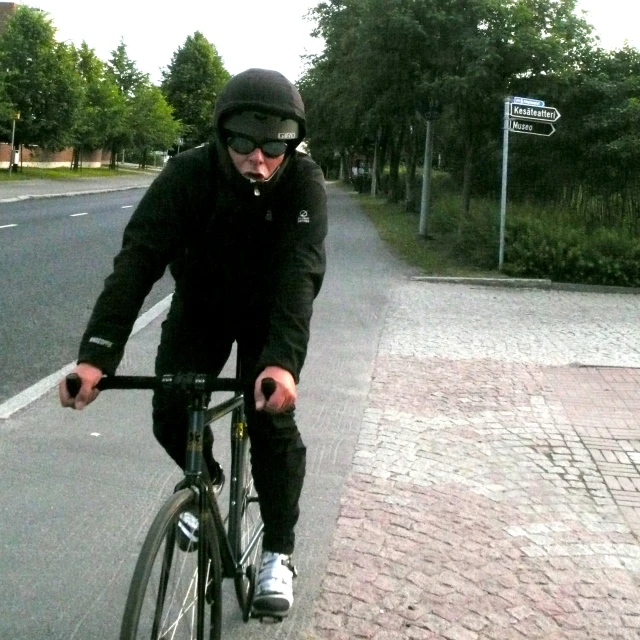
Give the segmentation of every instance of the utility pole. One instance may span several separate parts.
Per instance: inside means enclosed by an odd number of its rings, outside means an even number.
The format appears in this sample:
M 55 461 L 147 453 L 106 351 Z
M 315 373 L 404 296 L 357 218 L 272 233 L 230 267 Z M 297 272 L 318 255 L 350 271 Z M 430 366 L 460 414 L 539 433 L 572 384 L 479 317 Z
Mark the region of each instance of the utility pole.
M 426 134 L 423 173 L 421 201 L 419 231 L 419 235 L 424 238 L 428 238 L 429 232 L 429 214 L 431 190 L 431 174 L 433 155 L 433 133 L 434 123 L 433 119 L 426 120 Z
M 437 100 L 429 99 L 424 113 L 418 112 L 418 116 L 426 123 L 425 151 L 423 165 L 423 174 L 420 215 L 419 230 L 418 235 L 426 239 L 429 237 L 429 231 L 431 192 L 431 178 L 433 158 L 433 144 L 435 121 L 439 118 L 441 111 L 440 105 Z
M 14 150 L 15 138 L 16 120 L 20 120 L 20 112 L 16 112 L 14 115 L 12 127 L 12 132 L 10 152 L 9 167 L 9 175 L 12 175 L 12 170 L 15 152 Z

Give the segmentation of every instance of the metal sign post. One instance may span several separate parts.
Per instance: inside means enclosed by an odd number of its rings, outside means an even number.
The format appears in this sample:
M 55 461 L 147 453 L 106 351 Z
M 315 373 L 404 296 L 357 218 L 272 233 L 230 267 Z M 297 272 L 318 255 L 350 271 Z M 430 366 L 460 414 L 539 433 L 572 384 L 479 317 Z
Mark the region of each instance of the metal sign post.
M 518 97 L 508 97 L 504 102 L 502 177 L 501 194 L 499 251 L 498 267 L 499 271 L 503 269 L 505 239 L 508 167 L 509 132 L 548 137 L 554 134 L 556 130 L 552 123 L 556 122 L 561 116 L 556 108 L 545 106 L 545 102 L 537 99 Z
M 506 222 L 507 183 L 508 175 L 508 159 L 509 137 L 509 116 L 510 102 L 508 98 L 504 104 L 503 133 L 503 147 L 502 170 L 501 202 L 500 215 L 500 229 L 499 252 L 499 259 L 498 268 L 501 272 L 503 266 Z

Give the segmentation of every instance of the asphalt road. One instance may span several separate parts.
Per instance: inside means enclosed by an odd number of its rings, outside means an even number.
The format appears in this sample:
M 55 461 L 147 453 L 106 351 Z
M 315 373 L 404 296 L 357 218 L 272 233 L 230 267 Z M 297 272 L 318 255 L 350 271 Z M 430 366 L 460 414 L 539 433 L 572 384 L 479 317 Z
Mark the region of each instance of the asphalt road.
M 178 479 L 175 467 L 152 438 L 148 392 L 107 392 L 82 413 L 60 409 L 54 390 L 0 424 L 0 639 L 9 640 L 109 640 L 117 638 L 126 593 L 140 545 L 155 513 Z M 373 363 L 393 286 L 403 279 L 405 273 L 389 254 L 370 223 L 351 198 L 337 187 L 329 185 L 330 235 L 328 242 L 328 273 L 315 307 L 310 347 L 301 382 L 297 417 L 308 451 L 307 471 L 297 534 L 295 558 L 300 574 L 295 587 L 296 603 L 290 618 L 280 625 L 243 624 L 232 597 L 225 602 L 225 639 L 305 639 L 335 530 L 345 478 L 350 470 L 371 383 Z M 162 315 L 130 339 L 122 373 L 151 373 Z M 227 444 L 227 426 L 217 431 L 215 453 L 224 463 Z M 75 235 L 79 227 L 56 231 L 57 236 Z
M 79 341 L 105 277 L 110 273 L 113 258 L 120 246 L 123 228 L 144 192 L 141 188 L 124 191 L 70 197 L 50 198 L 0 204 L 0 350 L 2 354 L 0 372 L 0 403 L 75 360 Z M 146 302 L 143 311 L 171 292 L 171 279 L 166 275 L 156 286 Z

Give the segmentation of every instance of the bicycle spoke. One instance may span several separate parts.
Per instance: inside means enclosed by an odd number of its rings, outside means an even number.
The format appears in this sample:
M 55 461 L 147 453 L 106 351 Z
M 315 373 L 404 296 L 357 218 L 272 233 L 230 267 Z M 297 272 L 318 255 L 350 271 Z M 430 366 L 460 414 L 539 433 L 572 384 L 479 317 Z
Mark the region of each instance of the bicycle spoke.
M 198 636 L 198 613 L 204 609 L 201 628 L 204 627 L 203 640 L 215 640 L 220 637 L 220 584 L 221 578 L 219 557 L 217 553 L 217 542 L 209 536 L 214 534 L 200 524 L 198 544 L 208 544 L 204 584 L 199 587 L 198 552 L 191 542 L 187 542 L 177 534 L 179 516 L 189 509 L 191 502 L 186 502 L 175 509 L 167 509 L 168 514 L 163 520 L 161 512 L 154 523 L 141 553 L 132 584 L 123 621 L 121 640 L 196 640 Z M 199 595 L 204 592 L 204 607 L 199 607 Z

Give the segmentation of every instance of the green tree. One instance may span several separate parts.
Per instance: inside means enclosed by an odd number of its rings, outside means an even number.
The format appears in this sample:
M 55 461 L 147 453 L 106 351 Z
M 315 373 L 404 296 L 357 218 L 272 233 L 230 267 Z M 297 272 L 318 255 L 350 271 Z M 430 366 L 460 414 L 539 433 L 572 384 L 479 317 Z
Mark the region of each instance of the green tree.
M 460 177 L 464 194 L 460 226 L 469 210 L 476 159 L 495 143 L 500 131 L 501 105 L 515 82 L 561 72 L 576 64 L 580 53 L 590 42 L 590 27 L 575 15 L 576 0 L 333 0 L 318 5 L 313 13 L 318 22 L 317 34 L 325 38 L 326 50 L 309 70 L 304 85 L 313 88 L 313 95 L 334 120 L 328 135 L 338 142 L 340 129 L 346 127 L 353 132 L 346 140 L 374 138 L 379 144 L 378 155 L 390 162 L 390 191 L 394 200 L 398 192 L 397 173 L 401 156 L 414 154 L 417 148 L 415 137 L 421 130 L 412 118 L 416 110 L 423 112 L 431 105 L 441 105 L 444 110 L 446 129 L 454 135 L 447 145 L 457 153 L 447 155 L 451 166 Z M 322 99 L 323 92 L 332 97 L 333 105 Z
M 39 146 L 45 149 L 59 149 L 67 145 L 82 97 L 80 80 L 74 66 L 74 56 L 71 47 L 55 41 L 55 30 L 46 14 L 42 11 L 24 6 L 19 6 L 7 22 L 5 30 L 0 37 L 0 66 L 8 100 L 21 115 L 16 127 L 16 141 L 22 144 Z
M 130 126 L 131 118 L 131 103 L 138 90 L 149 83 L 148 75 L 139 71 L 134 61 L 129 58 L 125 43 L 122 38 L 117 48 L 111 52 L 111 57 L 106 65 L 106 80 L 111 82 L 116 88 L 123 101 L 118 108 L 120 118 L 108 135 L 108 146 L 111 151 L 111 157 L 110 168 L 115 169 L 119 152 L 132 146 L 132 140 L 133 132 Z
M 453 119 L 457 132 L 457 145 L 461 151 L 454 165 L 461 175 L 463 187 L 463 207 L 460 218 L 460 227 L 469 211 L 476 158 L 484 156 L 499 135 L 501 120 L 501 106 L 516 84 L 521 87 L 534 86 L 539 77 L 564 73 L 578 63 L 581 54 L 592 42 L 591 29 L 585 21 L 575 15 L 576 0 L 512 0 L 505 2 L 498 0 L 438 0 L 449 16 L 443 23 L 444 40 L 449 43 L 440 76 L 431 89 L 449 106 L 448 115 Z
M 315 33 L 326 41 L 324 54 L 314 59 L 303 80 L 302 87 L 309 100 L 312 125 L 327 131 L 335 146 L 347 143 L 353 147 L 346 155 L 365 155 L 370 162 L 372 154 L 376 159 L 378 173 L 389 162 L 389 181 L 386 190 L 393 201 L 400 197 L 399 167 L 405 152 L 409 161 L 405 198 L 411 199 L 410 185 L 424 128 L 416 116 L 416 112 L 423 114 L 436 105 L 430 89 L 437 76 L 437 56 L 440 49 L 437 7 L 434 1 L 418 0 L 344 0 L 339 2 L 321 3 L 312 13 L 319 23 Z
M 175 117 L 183 123 L 184 148 L 188 148 L 209 140 L 212 135 L 212 120 L 217 94 L 231 76 L 224 67 L 223 62 L 216 49 L 198 30 L 192 36 L 188 36 L 183 46 L 176 51 L 167 69 L 163 71 L 162 90 L 169 104 L 173 107 Z
M 149 77 L 138 69 L 135 61 L 130 59 L 123 39 L 121 39 L 117 48 L 111 52 L 111 56 L 107 64 L 107 75 L 110 76 L 118 88 L 121 94 L 128 98 L 133 96 L 139 86 L 148 82 Z
M 8 95 L 6 84 L 4 78 L 0 74 L 0 138 L 7 141 L 11 140 L 14 115 L 16 115 L 16 110 Z
M 106 65 L 95 54 L 94 50 L 89 48 L 84 41 L 79 49 L 75 50 L 76 67 L 82 80 L 83 97 L 82 105 L 73 128 L 72 142 L 74 147 L 73 167 L 77 170 L 82 151 L 91 151 L 102 148 L 127 128 L 126 118 L 127 112 L 126 99 L 119 90 L 112 76 L 106 74 Z
M 131 102 L 131 110 L 129 123 L 132 131 L 132 145 L 139 155 L 142 168 L 146 167 L 148 152 L 157 149 L 165 149 L 171 146 L 177 138 L 180 132 L 180 124 L 173 118 L 172 111 L 160 89 L 150 84 L 139 85 L 134 97 Z
M 514 140 L 510 152 L 511 181 L 510 193 L 513 198 L 526 199 L 569 207 L 578 213 L 586 227 L 592 229 L 604 226 L 623 228 L 635 234 L 640 233 L 640 177 L 636 168 L 640 165 L 640 52 L 629 46 L 616 51 L 607 51 L 597 48 L 586 53 L 578 66 L 564 74 L 541 78 L 535 89 L 536 93 L 558 108 L 562 116 L 553 137 L 544 141 L 544 148 L 530 140 Z M 527 171 L 536 162 L 536 181 L 526 180 Z

